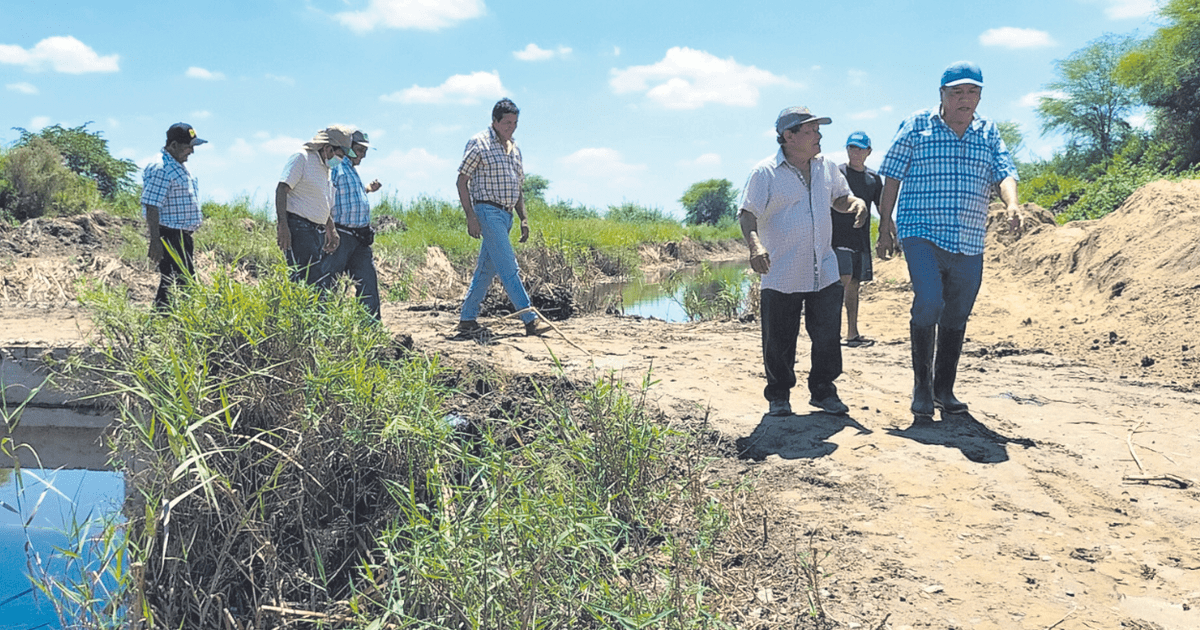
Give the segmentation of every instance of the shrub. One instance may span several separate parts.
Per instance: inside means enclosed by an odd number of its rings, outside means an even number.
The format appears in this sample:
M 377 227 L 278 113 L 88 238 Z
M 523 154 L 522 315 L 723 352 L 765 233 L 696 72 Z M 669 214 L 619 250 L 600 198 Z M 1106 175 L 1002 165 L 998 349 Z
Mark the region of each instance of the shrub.
M 8 152 L 4 157 L 0 178 L 7 184 L 0 188 L 0 204 L 8 214 L 20 221 L 45 215 L 81 213 L 97 203 L 96 188 L 93 182 L 80 182 L 78 177 L 64 166 L 61 154 L 49 143 L 39 138 L 33 138 L 27 143 Z
M 629 201 L 616 206 L 610 206 L 605 214 L 605 220 L 628 223 L 668 223 L 677 224 L 677 221 L 658 208 L 649 208 Z

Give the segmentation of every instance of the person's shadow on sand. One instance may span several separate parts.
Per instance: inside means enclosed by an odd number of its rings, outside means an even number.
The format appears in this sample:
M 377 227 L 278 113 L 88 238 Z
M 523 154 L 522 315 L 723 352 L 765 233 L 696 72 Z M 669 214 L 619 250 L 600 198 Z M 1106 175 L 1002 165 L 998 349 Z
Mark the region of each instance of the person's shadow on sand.
M 1026 438 L 1010 438 L 992 430 L 978 421 L 968 412 L 956 414 L 942 412 L 941 421 L 935 421 L 929 417 L 915 416 L 913 424 L 904 430 L 892 428 L 886 429 L 889 434 L 910 439 L 922 444 L 937 445 L 959 449 L 966 458 L 977 463 L 999 463 L 1009 460 L 1007 444 L 1015 444 L 1028 448 L 1036 446 L 1035 442 Z
M 827 440 L 848 426 L 857 429 L 860 435 L 873 433 L 848 415 L 836 415 L 820 412 L 802 415 L 773 416 L 764 414 L 761 422 L 750 436 L 738 438 L 735 442 L 739 458 L 760 461 L 775 453 L 784 459 L 819 458 L 834 453 L 838 445 Z

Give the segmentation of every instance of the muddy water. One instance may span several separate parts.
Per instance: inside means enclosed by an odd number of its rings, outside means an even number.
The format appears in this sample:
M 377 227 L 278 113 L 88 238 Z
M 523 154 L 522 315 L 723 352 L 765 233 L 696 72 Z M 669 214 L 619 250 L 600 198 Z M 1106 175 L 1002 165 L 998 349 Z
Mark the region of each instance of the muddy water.
M 658 319 L 669 322 L 684 322 L 689 320 L 683 306 L 683 295 L 689 285 L 695 283 L 703 270 L 697 266 L 674 271 L 671 275 L 652 280 L 638 279 L 626 282 L 608 283 L 596 287 L 597 296 L 619 296 L 619 303 L 624 314 Z M 740 260 L 710 263 L 709 267 L 725 279 L 740 278 L 743 288 L 749 287 L 748 262 Z

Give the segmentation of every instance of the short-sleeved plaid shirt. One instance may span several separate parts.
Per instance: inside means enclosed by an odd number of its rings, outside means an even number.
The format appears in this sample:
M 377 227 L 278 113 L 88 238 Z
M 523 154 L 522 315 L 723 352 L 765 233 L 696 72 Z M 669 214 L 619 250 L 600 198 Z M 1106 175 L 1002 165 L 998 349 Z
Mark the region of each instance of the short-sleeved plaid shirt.
M 164 227 L 189 231 L 194 231 L 199 228 L 202 222 L 202 215 L 199 200 L 198 180 L 179 162 L 163 149 L 161 160 L 148 165 L 143 171 L 143 191 L 139 202 L 143 205 L 143 217 L 145 212 L 145 206 L 156 206 L 159 210 L 159 224 Z
M 960 139 L 934 110 L 923 110 L 915 113 L 902 123 L 879 171 L 881 175 L 902 181 L 902 186 L 896 208 L 897 237 L 901 239 L 916 237 L 927 239 L 943 250 L 968 255 L 982 254 L 986 235 L 986 222 L 991 186 L 1009 177 L 1017 177 L 1016 168 L 995 124 L 988 119 L 976 116 Z
M 347 158 L 342 160 L 332 171 L 332 179 L 335 190 L 335 198 L 332 214 L 334 223 L 348 227 L 364 227 L 370 224 L 370 207 L 366 192 L 359 175 L 352 162 Z
M 511 153 L 505 151 L 504 144 L 490 125 L 486 130 L 477 134 L 468 141 L 458 173 L 467 175 L 470 179 L 468 187 L 472 200 L 493 202 L 510 211 L 515 207 L 520 197 L 522 184 L 524 177 L 521 153 L 514 140 Z

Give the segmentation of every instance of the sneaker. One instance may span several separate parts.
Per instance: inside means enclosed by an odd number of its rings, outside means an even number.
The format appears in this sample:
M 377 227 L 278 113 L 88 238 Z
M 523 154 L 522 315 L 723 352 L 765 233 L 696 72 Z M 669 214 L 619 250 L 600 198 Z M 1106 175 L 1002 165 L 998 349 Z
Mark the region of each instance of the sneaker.
M 792 415 L 792 411 L 789 400 L 773 400 L 769 402 L 769 410 L 767 415 L 774 416 L 787 416 Z
M 809 401 L 810 405 L 817 407 L 830 414 L 846 414 L 849 410 L 848 406 L 843 403 L 836 394 L 832 394 L 827 397 L 820 400 L 813 399 Z
M 457 325 L 455 331 L 461 333 L 471 333 L 476 332 L 482 329 L 482 326 L 478 324 L 476 320 L 460 320 Z
M 538 318 L 526 323 L 525 324 L 525 336 L 540 336 L 554 329 L 542 318 Z

